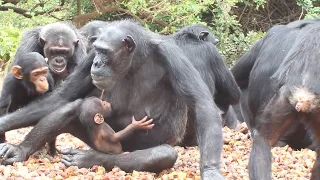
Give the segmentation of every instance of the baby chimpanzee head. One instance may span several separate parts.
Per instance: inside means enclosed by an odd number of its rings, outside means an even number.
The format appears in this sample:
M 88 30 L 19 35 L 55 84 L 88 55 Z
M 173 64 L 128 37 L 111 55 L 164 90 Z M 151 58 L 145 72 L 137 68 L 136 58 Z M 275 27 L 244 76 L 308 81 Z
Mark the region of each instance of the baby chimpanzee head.
M 111 104 L 105 101 L 103 101 L 96 97 L 88 97 L 90 98 L 86 98 L 83 102 L 80 111 L 81 112 L 80 117 L 82 119 L 90 119 L 94 120 L 97 124 L 99 124 L 103 123 L 105 117 L 109 116 L 111 112 Z

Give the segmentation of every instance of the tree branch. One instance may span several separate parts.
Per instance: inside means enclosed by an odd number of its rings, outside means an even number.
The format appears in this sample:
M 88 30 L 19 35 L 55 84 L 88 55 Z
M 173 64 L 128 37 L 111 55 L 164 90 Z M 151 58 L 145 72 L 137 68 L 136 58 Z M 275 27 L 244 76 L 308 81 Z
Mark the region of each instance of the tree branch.
M 1 4 L 5 4 L 10 3 L 15 5 L 19 3 L 21 1 L 19 0 L 3 0 L 3 3 Z
M 28 11 L 24 9 L 11 6 L 0 6 L 0 11 L 7 11 L 11 9 L 12 10 L 16 13 L 28 18 L 29 18 L 33 17 L 29 14 L 28 15 Z

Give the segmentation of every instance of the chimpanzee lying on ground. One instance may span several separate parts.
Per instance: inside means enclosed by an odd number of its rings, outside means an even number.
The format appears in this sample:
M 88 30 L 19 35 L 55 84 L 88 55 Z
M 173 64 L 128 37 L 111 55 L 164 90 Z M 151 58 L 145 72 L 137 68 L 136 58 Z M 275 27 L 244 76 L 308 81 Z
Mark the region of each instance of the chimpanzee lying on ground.
M 115 133 L 113 129 L 106 122 L 111 115 L 111 106 L 109 102 L 103 101 L 96 97 L 90 97 L 83 100 L 79 113 L 80 121 L 87 130 L 89 137 L 90 141 L 93 142 L 94 146 L 97 150 L 101 152 L 118 154 L 122 152 L 122 147 L 120 143 L 124 139 L 129 137 L 135 130 L 142 129 L 152 129 L 155 124 L 151 124 L 153 120 L 151 118 L 149 121 L 147 116 L 140 121 L 136 121 L 134 117 L 132 117 L 132 123 L 127 126 L 122 130 Z M 105 120 L 105 116 L 107 119 Z
M 308 133 L 315 134 L 316 150 L 318 154 L 316 162 L 313 167 L 311 179 L 320 179 L 320 158 L 319 154 L 320 130 L 319 115 L 320 105 L 320 86 L 318 85 L 320 64 L 319 65 L 320 50 L 320 19 L 316 20 L 307 20 L 297 21 L 286 25 L 279 25 L 270 29 L 265 36 L 261 39 L 237 62 L 232 71 L 239 86 L 245 91 L 244 102 L 244 110 L 248 110 L 248 124 L 253 136 L 253 143 L 250 158 L 249 167 L 250 179 L 271 179 L 271 153 L 270 148 L 279 140 L 283 141 L 294 147 L 301 148 L 306 147 L 312 143 Z M 311 131 L 308 132 L 303 124 L 309 126 Z
M 203 179 L 223 179 L 219 171 L 222 143 L 221 114 L 213 99 L 210 89 L 192 63 L 189 58 L 202 58 L 203 51 L 194 51 L 197 55 L 187 57 L 172 39 L 163 40 L 162 36 L 146 30 L 134 22 L 126 20 L 110 23 L 93 45 L 93 51 L 88 56 L 65 81 L 60 88 L 55 90 L 51 95 L 20 110 L 0 118 L 0 133 L 16 128 L 29 125 L 34 125 L 39 122 L 20 145 L 0 144 L 0 155 L 4 156 L 2 164 L 10 164 L 17 161 L 24 161 L 47 141 L 60 133 L 68 132 L 79 138 L 95 149 L 94 143 L 89 140 L 90 134 L 85 133 L 85 127 L 80 122 L 75 112 L 79 109 L 82 101 L 77 99 L 92 95 L 99 96 L 101 92 L 95 88 L 92 82 L 100 89 L 104 89 L 107 93 L 107 99 L 112 105 L 112 113 L 108 124 L 116 131 L 123 129 L 130 123 L 132 115 L 140 119 L 146 116 L 152 118 L 155 125 L 151 131 L 144 130 L 134 131 L 133 135 L 121 141 L 123 151 L 130 151 L 130 154 L 106 154 L 96 151 L 70 150 L 64 152 L 63 162 L 67 165 L 76 165 L 80 167 L 89 167 L 95 165 L 102 165 L 108 170 L 116 166 L 126 171 L 136 170 L 156 172 L 172 167 L 176 160 L 178 153 L 169 145 L 175 145 L 183 140 L 187 127 L 187 122 L 194 122 L 187 128 L 195 128 L 197 139 L 201 154 L 200 159 L 201 174 Z M 215 57 L 214 44 L 203 41 L 195 41 L 194 45 L 203 47 L 208 57 Z M 216 63 L 215 70 L 227 71 L 225 64 Z M 234 80 L 227 79 L 221 83 L 229 82 Z M 193 46 L 190 50 L 194 50 L 196 46 Z M 194 116 L 188 116 L 191 112 Z

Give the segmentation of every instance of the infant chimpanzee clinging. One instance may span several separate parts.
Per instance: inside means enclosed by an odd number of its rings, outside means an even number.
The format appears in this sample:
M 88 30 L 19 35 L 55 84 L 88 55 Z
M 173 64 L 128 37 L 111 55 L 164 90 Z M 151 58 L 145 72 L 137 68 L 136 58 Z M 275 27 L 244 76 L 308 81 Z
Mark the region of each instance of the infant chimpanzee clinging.
M 104 122 L 104 117 L 110 116 L 111 112 L 111 106 L 109 102 L 103 101 L 96 97 L 90 97 L 83 100 L 80 110 L 81 114 L 80 115 L 80 122 L 91 132 L 88 132 L 90 140 L 94 143 L 94 145 L 98 151 L 108 153 L 115 153 L 117 154 L 122 153 L 122 147 L 120 141 L 128 136 L 132 131 L 139 129 L 152 129 L 155 124 L 151 124 L 153 119 L 148 120 L 147 116 L 142 119 L 138 121 L 132 116 L 132 123 L 130 124 L 124 129 L 116 133 L 108 124 Z

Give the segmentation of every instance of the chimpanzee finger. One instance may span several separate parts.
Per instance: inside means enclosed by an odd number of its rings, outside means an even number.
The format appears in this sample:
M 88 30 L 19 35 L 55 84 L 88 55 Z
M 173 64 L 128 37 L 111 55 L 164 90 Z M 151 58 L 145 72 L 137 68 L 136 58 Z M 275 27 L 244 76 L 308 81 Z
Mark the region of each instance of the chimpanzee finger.
M 2 156 L 3 157 L 8 150 L 9 149 L 7 145 L 5 144 L 1 145 L 0 146 L 0 156 Z
M 148 119 L 148 116 L 145 116 L 144 118 L 139 121 L 139 122 L 143 123 L 144 122 Z
M 75 150 L 70 148 L 66 149 L 62 149 L 61 151 L 61 154 L 68 155 L 73 155 L 79 153 Z
M 68 155 L 63 155 L 61 159 L 63 159 L 70 162 L 71 161 L 72 161 L 70 156 Z
M 144 129 L 152 129 L 154 126 L 154 124 L 150 124 L 150 125 L 144 127 Z
M 63 159 L 60 160 L 60 161 L 67 166 L 73 166 L 73 163 L 67 160 Z
M 4 159 L 1 164 L 6 165 L 11 165 L 15 162 L 17 162 L 17 158 L 7 158 L 9 159 Z
M 145 126 L 150 124 L 153 120 L 154 119 L 151 119 L 147 121 L 140 124 L 142 125 L 139 126 Z

